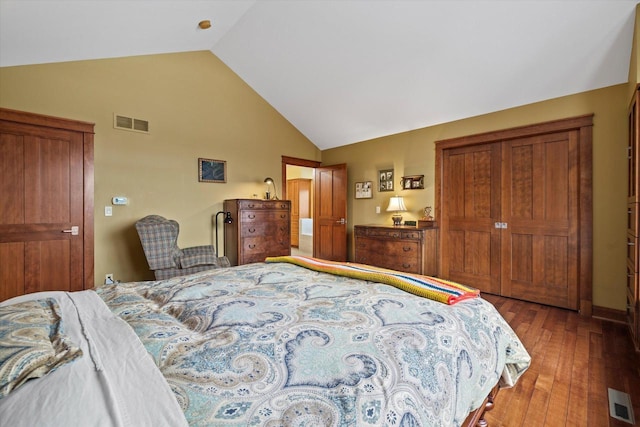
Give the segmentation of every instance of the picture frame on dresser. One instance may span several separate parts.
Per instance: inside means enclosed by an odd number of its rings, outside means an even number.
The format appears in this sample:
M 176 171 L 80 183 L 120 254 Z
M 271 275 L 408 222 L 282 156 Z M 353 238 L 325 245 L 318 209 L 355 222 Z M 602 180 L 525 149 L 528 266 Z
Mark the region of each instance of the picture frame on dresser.
M 355 194 L 354 192 L 355 199 L 367 199 L 372 198 L 372 181 L 365 181 L 363 182 L 356 182 L 355 185 Z
M 198 178 L 199 182 L 220 183 L 226 183 L 227 172 L 226 165 L 226 161 L 222 160 L 199 158 L 198 161 Z

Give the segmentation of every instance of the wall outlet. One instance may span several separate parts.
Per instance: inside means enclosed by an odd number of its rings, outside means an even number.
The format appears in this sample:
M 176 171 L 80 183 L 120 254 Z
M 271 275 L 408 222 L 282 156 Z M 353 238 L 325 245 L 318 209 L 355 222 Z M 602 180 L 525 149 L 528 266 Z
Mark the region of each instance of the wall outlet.
M 109 273 L 105 275 L 105 284 L 113 284 L 114 282 L 114 277 L 113 273 Z

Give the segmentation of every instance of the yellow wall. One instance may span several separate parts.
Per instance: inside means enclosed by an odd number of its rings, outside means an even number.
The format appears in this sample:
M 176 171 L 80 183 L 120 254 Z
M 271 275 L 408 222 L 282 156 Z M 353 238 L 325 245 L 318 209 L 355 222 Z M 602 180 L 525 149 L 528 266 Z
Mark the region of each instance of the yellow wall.
M 636 90 L 636 86 L 640 83 L 640 58 L 638 54 L 638 49 L 640 49 L 640 3 L 636 7 L 635 20 L 634 33 L 633 37 L 629 71 L 629 86 L 630 98 Z
M 176 219 L 181 227 L 178 244 L 182 247 L 213 243 L 213 214 L 222 209 L 223 200 L 229 198 L 247 198 L 264 194 L 264 177 L 272 176 L 281 192 L 281 155 L 320 161 L 319 150 L 217 58 L 209 51 L 0 68 L 0 107 L 95 122 L 95 281 L 102 284 L 105 273 L 114 273 L 116 279 L 127 281 L 151 278 L 134 225 L 137 219 L 153 213 Z M 227 183 L 199 183 L 197 175 L 199 157 L 227 161 Z M 113 129 L 113 113 L 150 121 L 150 135 Z M 104 217 L 104 206 L 111 206 L 111 198 L 117 194 L 130 198 L 129 206 L 113 206 L 113 217 Z M 222 241 L 222 220 L 218 233 Z
M 354 224 L 379 223 L 392 225 L 391 215 L 385 212 L 390 197 L 396 194 L 404 196 L 408 210 L 403 219 L 416 219 L 420 217 L 425 206 L 434 204 L 434 193 L 435 141 L 456 137 L 586 114 L 595 113 L 593 133 L 594 215 L 594 283 L 593 304 L 598 306 L 624 310 L 626 301 L 625 291 L 626 281 L 626 150 L 627 141 L 626 114 L 628 95 L 628 84 L 620 84 L 612 87 L 560 98 L 494 113 L 323 151 L 322 158 L 324 164 L 347 163 L 349 176 L 348 219 L 351 230 Z M 377 192 L 377 171 L 390 168 L 395 170 L 395 192 Z M 425 190 L 398 190 L 400 176 L 425 174 Z M 374 181 L 374 197 L 370 199 L 353 199 L 355 181 Z M 382 214 L 375 214 L 375 206 L 381 206 Z

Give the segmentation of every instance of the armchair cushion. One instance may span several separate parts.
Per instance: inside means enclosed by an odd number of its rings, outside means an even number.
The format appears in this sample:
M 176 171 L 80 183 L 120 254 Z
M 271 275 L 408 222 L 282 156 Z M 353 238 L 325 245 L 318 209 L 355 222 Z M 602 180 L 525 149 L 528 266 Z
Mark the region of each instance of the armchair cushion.
M 180 266 L 182 269 L 200 265 L 212 264 L 216 264 L 216 255 L 213 246 L 209 245 L 198 246 L 182 249 L 179 258 Z

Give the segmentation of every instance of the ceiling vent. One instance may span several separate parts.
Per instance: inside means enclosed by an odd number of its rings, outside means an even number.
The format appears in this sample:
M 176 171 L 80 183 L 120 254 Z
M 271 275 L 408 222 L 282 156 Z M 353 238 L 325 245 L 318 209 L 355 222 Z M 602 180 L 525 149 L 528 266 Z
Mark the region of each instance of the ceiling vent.
M 117 114 L 114 113 L 114 128 L 118 129 L 144 133 L 149 133 L 149 122 L 145 120 L 133 118 Z

